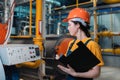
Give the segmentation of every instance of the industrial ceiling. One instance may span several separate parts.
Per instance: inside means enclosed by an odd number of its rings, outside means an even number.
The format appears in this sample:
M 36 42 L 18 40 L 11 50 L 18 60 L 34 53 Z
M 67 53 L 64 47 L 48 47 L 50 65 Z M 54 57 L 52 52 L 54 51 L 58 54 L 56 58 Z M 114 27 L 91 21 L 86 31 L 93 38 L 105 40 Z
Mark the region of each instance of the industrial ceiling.
M 45 0 L 47 1 L 51 1 L 52 2 L 56 1 L 60 3 L 60 6 L 66 6 L 76 4 L 76 0 Z M 16 2 L 16 4 L 22 4 L 27 3 L 31 0 L 15 0 Z M 90 0 L 78 0 L 78 3 L 87 2 L 88 1 L 92 1 Z M 104 4 L 106 4 L 101 1 L 103 0 L 98 0 L 97 4 L 98 2 L 98 5 Z M 35 1 L 37 0 L 33 0 L 31 1 Z M 88 5 L 89 5 L 89 4 L 88 3 Z

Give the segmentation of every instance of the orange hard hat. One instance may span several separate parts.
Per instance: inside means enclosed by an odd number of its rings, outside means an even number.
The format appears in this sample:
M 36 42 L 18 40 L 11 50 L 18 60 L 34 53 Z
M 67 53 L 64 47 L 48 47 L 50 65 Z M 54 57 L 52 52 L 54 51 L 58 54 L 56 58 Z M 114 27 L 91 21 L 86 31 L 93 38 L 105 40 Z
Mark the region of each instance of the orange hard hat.
M 73 9 L 69 12 L 68 17 L 63 20 L 63 22 L 66 22 L 70 19 L 75 18 L 79 18 L 83 20 L 88 23 L 90 23 L 90 16 L 88 12 L 84 9 L 82 8 L 75 8 Z

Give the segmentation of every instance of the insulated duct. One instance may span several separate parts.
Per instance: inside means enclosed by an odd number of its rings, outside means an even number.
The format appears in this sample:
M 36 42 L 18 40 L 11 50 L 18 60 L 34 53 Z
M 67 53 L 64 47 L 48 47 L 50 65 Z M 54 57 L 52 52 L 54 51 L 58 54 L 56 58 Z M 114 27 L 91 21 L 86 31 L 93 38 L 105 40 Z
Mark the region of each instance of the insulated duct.
M 52 0 L 46 0 L 47 3 L 56 4 L 54 5 L 60 6 L 62 4 L 60 2 Z

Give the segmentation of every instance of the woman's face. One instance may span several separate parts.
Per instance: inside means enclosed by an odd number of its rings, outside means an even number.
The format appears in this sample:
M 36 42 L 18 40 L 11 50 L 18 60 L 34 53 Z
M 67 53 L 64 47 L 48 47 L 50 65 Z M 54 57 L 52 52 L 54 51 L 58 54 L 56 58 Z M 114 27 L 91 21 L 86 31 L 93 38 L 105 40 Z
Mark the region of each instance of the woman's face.
M 68 22 L 68 28 L 70 35 L 75 36 L 78 30 L 77 24 L 76 26 L 70 19 Z

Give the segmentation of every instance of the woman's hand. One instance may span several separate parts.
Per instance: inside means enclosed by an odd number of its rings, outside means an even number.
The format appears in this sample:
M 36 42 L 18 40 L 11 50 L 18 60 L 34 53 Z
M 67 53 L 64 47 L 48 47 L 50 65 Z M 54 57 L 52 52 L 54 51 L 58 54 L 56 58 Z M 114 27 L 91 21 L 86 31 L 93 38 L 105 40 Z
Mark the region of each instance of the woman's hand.
M 63 65 L 60 65 L 56 66 L 64 72 L 75 77 L 76 75 L 76 73 L 74 69 L 69 65 L 66 66 L 68 67 L 61 66 Z
M 95 78 L 99 76 L 100 74 L 100 67 L 98 66 L 96 66 L 89 70 L 90 71 L 79 73 L 81 72 L 75 72 L 75 70 L 69 65 L 66 66 L 68 67 L 61 66 L 63 65 L 60 65 L 56 66 L 64 72 L 72 76 L 77 77 L 90 78 Z

